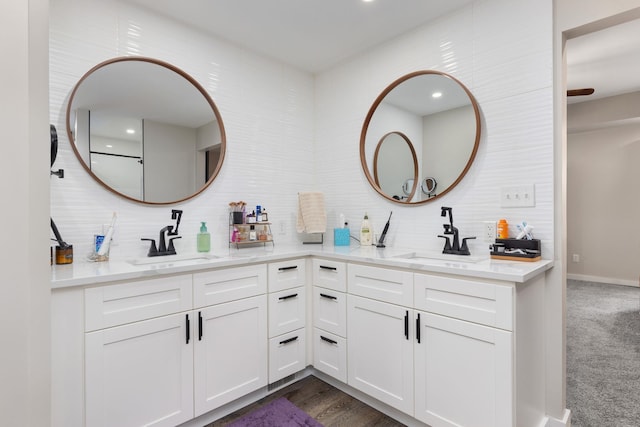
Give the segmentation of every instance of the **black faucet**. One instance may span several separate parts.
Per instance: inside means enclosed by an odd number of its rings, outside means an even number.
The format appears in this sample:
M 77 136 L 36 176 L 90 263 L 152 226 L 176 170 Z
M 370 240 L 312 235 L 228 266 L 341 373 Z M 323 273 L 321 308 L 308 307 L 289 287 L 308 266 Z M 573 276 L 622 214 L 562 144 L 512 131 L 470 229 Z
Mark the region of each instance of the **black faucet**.
M 174 209 L 172 212 L 172 219 L 176 220 L 175 230 L 173 225 L 166 226 L 161 229 L 159 233 L 158 244 L 157 248 L 155 239 L 143 238 L 140 240 L 144 241 L 149 241 L 151 242 L 149 250 L 147 255 L 150 257 L 168 255 L 175 255 L 176 252 L 173 241 L 182 237 L 177 235 L 180 222 L 183 211 Z M 170 238 L 168 247 L 166 243 L 165 234 L 166 232 L 166 236 L 178 236 Z
M 466 255 L 470 255 L 470 252 L 468 248 L 467 240 L 474 239 L 477 237 L 467 237 L 462 239 L 462 245 L 460 245 L 459 238 L 459 231 L 453 224 L 452 207 L 441 207 L 441 216 L 444 217 L 449 215 L 449 224 L 443 224 L 444 230 L 444 235 L 438 235 L 438 237 L 445 239 L 445 244 L 442 253 L 447 254 Z M 448 238 L 452 234 L 452 241 Z

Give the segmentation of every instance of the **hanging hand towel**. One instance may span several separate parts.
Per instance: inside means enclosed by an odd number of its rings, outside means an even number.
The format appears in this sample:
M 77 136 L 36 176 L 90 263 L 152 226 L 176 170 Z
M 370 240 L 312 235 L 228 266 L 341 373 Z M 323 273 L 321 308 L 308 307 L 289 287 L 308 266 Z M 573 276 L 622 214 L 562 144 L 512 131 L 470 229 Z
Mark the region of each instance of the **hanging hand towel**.
M 324 203 L 324 195 L 320 192 L 301 192 L 298 194 L 299 198 L 299 202 L 296 228 L 298 233 L 324 233 L 326 230 L 326 215 Z

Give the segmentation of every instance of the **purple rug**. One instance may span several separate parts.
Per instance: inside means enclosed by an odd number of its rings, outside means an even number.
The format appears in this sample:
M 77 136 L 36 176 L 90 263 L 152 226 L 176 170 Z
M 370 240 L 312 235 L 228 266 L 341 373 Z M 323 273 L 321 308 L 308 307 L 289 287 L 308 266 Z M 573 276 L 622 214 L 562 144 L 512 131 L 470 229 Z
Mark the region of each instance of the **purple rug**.
M 229 424 L 228 427 L 297 427 L 301 426 L 318 427 L 324 427 L 319 422 L 314 419 L 283 397 L 282 397 L 264 406 L 259 408 L 235 421 Z

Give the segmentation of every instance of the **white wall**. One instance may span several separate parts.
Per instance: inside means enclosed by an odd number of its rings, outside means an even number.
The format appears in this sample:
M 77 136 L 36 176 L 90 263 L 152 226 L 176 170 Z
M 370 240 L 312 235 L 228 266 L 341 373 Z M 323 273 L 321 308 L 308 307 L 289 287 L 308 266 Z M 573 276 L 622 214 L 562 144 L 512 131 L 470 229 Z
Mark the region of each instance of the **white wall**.
M 315 150 L 316 167 L 322 183 L 318 186 L 327 196 L 329 223 L 342 211 L 357 227 L 366 209 L 375 229 L 381 230 L 391 209 L 393 214 L 389 238 L 392 245 L 421 249 L 441 249 L 442 241 L 436 237 L 442 232 L 441 206 L 452 206 L 455 221 L 463 236 L 480 236 L 482 221 L 506 218 L 513 224 L 525 219 L 536 227 L 536 237 L 543 240 L 543 256 L 553 258 L 553 241 L 552 36 L 552 2 L 492 0 L 479 2 L 400 37 L 318 75 L 316 84 L 317 126 Z M 369 185 L 360 166 L 358 147 L 359 136 L 365 116 L 371 104 L 388 84 L 404 74 L 422 69 L 434 69 L 452 74 L 470 89 L 480 105 L 483 130 L 477 157 L 467 176 L 456 189 L 435 202 L 415 207 L 404 207 L 382 199 Z M 500 185 L 535 184 L 537 206 L 533 208 L 500 209 Z M 487 254 L 488 244 L 480 239 L 472 242 L 471 252 Z
M 0 214 L 4 244 L 0 246 L 0 339 L 2 343 L 0 354 L 0 426 L 49 426 L 50 414 L 50 319 L 49 214 L 48 170 L 50 164 L 47 96 L 48 92 L 48 0 L 8 0 L 0 3 L 0 52 L 4 63 L 0 70 L 0 127 L 3 132 L 2 142 L 3 178 L 0 182 L 0 196 L 2 203 Z
M 196 237 L 201 221 L 206 221 L 212 236 L 212 253 L 228 252 L 228 202 L 243 200 L 254 206 L 259 204 L 267 208 L 278 232 L 273 235 L 277 245 L 297 240 L 294 227 L 298 191 L 314 190 L 311 153 L 313 141 L 313 76 L 223 41 L 192 30 L 173 21 L 113 0 L 50 0 L 51 120 L 59 130 L 61 148 L 57 167 L 65 168 L 65 179 L 51 182 L 51 210 L 64 239 L 74 244 L 77 258 L 89 252 L 92 235 L 101 224 L 109 222 L 113 211 L 117 211 L 119 228 L 110 257 L 144 256 L 148 248 L 139 238 L 144 237 L 155 238 L 161 226 L 172 224 L 170 216 L 172 207 L 185 210 L 179 231 L 183 238 L 175 242 L 178 252 L 195 251 Z M 175 206 L 147 206 L 121 199 L 96 184 L 80 166 L 71 149 L 65 131 L 65 110 L 69 95 L 78 79 L 94 65 L 107 59 L 125 55 L 139 55 L 152 57 L 172 63 L 192 76 L 209 92 L 221 113 L 227 136 L 227 150 L 222 169 L 215 181 L 198 197 Z M 285 229 L 286 235 L 279 234 L 281 224 Z
M 640 198 L 637 193 L 640 180 L 640 124 L 637 123 L 568 134 L 567 193 L 567 250 L 569 257 L 566 272 L 574 278 L 608 283 L 638 286 L 640 267 L 637 262 L 640 257 L 640 232 L 637 225 L 640 214 Z M 573 261 L 573 254 L 579 255 L 579 262 Z
M 554 104 L 554 136 L 555 142 L 554 153 L 555 165 L 554 170 L 556 177 L 554 185 L 555 223 L 555 267 L 547 275 L 547 316 L 549 324 L 545 344 L 550 354 L 548 369 L 551 373 L 562 373 L 563 382 L 558 381 L 559 375 L 548 376 L 547 387 L 547 400 L 550 413 L 561 415 L 562 407 L 557 403 L 565 401 L 565 336 L 567 245 L 567 140 L 566 70 L 564 52 L 565 40 L 613 25 L 640 17 L 640 0 L 620 0 L 613 2 L 605 2 L 598 0 L 554 0 L 554 83 L 555 87 Z
M 394 213 L 388 243 L 409 248 L 439 249 L 442 224 L 439 209 L 443 204 L 454 207 L 454 218 L 463 236 L 480 235 L 482 221 L 505 217 L 513 224 L 524 219 L 535 226 L 535 235 L 543 241 L 543 257 L 554 259 L 554 115 L 553 78 L 554 74 L 552 0 L 483 0 L 389 42 L 318 75 L 314 77 L 148 13 L 113 1 L 51 0 L 51 117 L 60 129 L 64 129 L 64 105 L 74 84 L 92 65 L 114 56 L 136 54 L 159 58 L 183 68 L 206 87 L 220 109 L 227 132 L 228 148 L 222 173 L 204 194 L 182 205 L 186 222 L 181 228 L 184 246 L 194 245 L 199 220 L 207 221 L 213 236 L 213 251 L 226 250 L 227 202 L 240 199 L 268 207 L 272 221 L 285 221 L 287 236 L 275 235 L 276 241 L 295 241 L 293 229 L 298 191 L 314 189 L 325 191 L 330 225 L 342 211 L 356 227 L 367 210 L 377 230 L 381 229 L 391 209 Z M 475 163 L 459 186 L 437 202 L 417 207 L 404 207 L 382 199 L 369 185 L 360 167 L 358 143 L 362 123 L 372 102 L 383 89 L 402 74 L 422 69 L 446 71 L 463 82 L 474 94 L 481 108 L 483 132 Z M 141 237 L 154 237 L 159 227 L 168 223 L 170 207 L 147 207 L 118 199 L 91 181 L 77 163 L 63 134 L 60 166 L 66 169 L 68 178 L 52 183 L 52 210 L 66 239 L 88 250 L 95 225 L 107 222 L 115 205 L 120 217 L 119 243 L 112 251 L 112 256 L 130 251 L 143 255 L 146 249 L 137 241 Z M 547 406 L 551 416 L 562 417 L 564 380 L 561 357 L 564 344 L 559 333 L 547 340 Z M 536 207 L 500 209 L 500 185 L 536 184 Z M 562 294 L 551 292 L 550 303 L 548 331 L 556 331 L 562 323 Z M 486 254 L 488 244 L 475 240 L 471 251 Z M 549 286 L 551 291 L 563 289 L 557 277 Z
M 144 119 L 143 125 L 144 133 L 144 194 L 146 200 L 155 201 L 170 201 L 179 200 L 190 194 L 194 194 L 201 186 L 196 187 L 196 160 L 197 130 L 189 127 L 179 126 Z

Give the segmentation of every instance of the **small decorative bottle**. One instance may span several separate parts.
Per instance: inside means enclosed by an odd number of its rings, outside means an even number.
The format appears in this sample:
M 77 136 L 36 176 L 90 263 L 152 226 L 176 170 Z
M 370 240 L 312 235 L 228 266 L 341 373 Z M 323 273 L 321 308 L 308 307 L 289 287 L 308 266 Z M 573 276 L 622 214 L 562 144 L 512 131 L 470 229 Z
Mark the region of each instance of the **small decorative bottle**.
M 509 237 L 508 224 L 506 219 L 500 219 L 497 226 L 497 238 L 502 239 L 506 239 Z
M 197 252 L 210 252 L 210 235 L 207 230 L 205 221 L 201 223 L 200 231 L 197 236 Z

